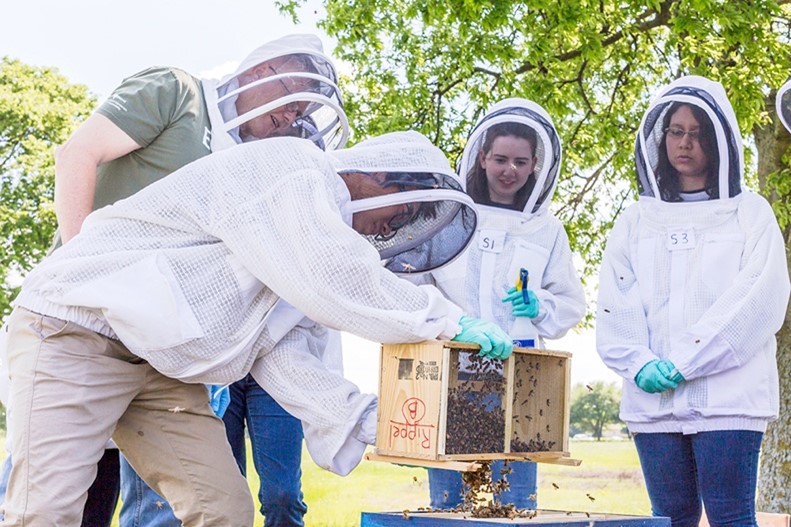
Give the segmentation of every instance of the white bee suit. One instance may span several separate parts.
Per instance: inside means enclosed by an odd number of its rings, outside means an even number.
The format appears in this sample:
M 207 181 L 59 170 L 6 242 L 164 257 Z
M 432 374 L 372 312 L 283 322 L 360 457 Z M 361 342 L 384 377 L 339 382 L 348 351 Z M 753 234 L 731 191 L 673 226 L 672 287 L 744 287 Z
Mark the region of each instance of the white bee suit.
M 192 383 L 225 384 L 241 378 L 252 369 L 258 383 L 305 425 L 312 456 L 319 465 L 343 473 L 353 468 L 372 434 L 355 441 L 355 461 L 339 467 L 333 460 L 360 418 L 373 409 L 374 396 L 360 394 L 356 386 L 327 371 L 315 356 L 324 346 L 326 331 L 303 319 L 291 333 L 281 322 L 278 330 L 268 327 L 275 303 L 281 298 L 315 322 L 380 342 L 407 342 L 456 336 L 462 311 L 430 286 L 416 287 L 383 268 L 378 251 L 348 225 L 355 205 L 373 209 L 378 197 L 350 203 L 349 190 L 337 174 L 339 167 L 374 168 L 376 164 L 406 171 L 418 166 L 435 172 L 438 189 L 399 192 L 402 201 L 435 199 L 434 231 L 460 214 L 471 217 L 470 235 L 457 246 L 462 251 L 474 228 L 474 210 L 441 153 L 419 134 L 404 133 L 384 135 L 376 144 L 328 154 L 303 139 L 278 138 L 244 144 L 196 161 L 131 197 L 89 215 L 78 237 L 52 254 L 27 276 L 16 304 L 34 312 L 67 320 L 111 338 L 119 338 L 129 350 L 166 376 Z M 297 370 L 280 371 L 269 363 L 286 364 L 298 356 Z
M 601 268 L 597 320 L 597 350 L 606 364 L 625 379 L 620 415 L 632 432 L 694 433 L 701 431 L 734 429 L 763 431 L 768 421 L 776 418 L 778 410 L 778 383 L 775 334 L 783 323 L 790 292 L 783 239 L 771 208 L 764 198 L 742 187 L 743 157 L 741 138 L 735 116 L 721 84 L 690 75 L 672 83 L 652 101 L 641 125 L 636 144 L 636 158 L 640 200 L 626 209 L 610 232 Z M 656 163 L 665 113 L 673 102 L 684 102 L 704 109 L 714 126 L 720 162 L 716 187 L 703 201 L 665 201 L 657 182 Z M 645 364 L 654 359 L 669 359 L 685 379 L 678 388 L 654 395 L 639 389 L 633 379 Z
M 491 108 L 473 130 L 464 150 L 459 168 L 460 175 L 463 179 L 475 163 L 479 163 L 479 153 L 487 132 L 493 125 L 506 122 L 520 123 L 537 131 L 538 140 L 535 155 L 539 158 L 534 170 L 536 182 L 524 210 L 518 211 L 487 205 L 477 204 L 479 219 L 475 239 L 461 256 L 449 265 L 432 273 L 435 282 L 445 295 L 473 316 L 496 322 L 503 329 L 510 330 L 515 321 L 511 304 L 500 302 L 510 287 L 514 286 L 521 267 L 529 270 L 529 289 L 533 290 L 539 300 L 539 315 L 532 321 L 538 331 L 542 347 L 544 338 L 560 338 L 583 318 L 586 308 L 584 291 L 573 263 L 567 235 L 561 223 L 549 210 L 560 167 L 561 150 L 555 127 L 543 108 L 526 99 L 506 99 Z

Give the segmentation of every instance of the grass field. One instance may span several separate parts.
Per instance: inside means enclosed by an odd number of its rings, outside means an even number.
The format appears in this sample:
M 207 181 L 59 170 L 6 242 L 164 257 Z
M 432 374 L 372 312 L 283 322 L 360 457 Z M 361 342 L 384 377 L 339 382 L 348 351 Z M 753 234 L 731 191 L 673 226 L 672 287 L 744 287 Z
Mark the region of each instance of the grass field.
M 570 441 L 570 456 L 583 461 L 579 467 L 539 464 L 538 471 L 539 481 L 537 499 L 539 508 L 566 511 L 599 512 L 645 515 L 650 515 L 650 508 L 634 445 L 631 441 L 598 442 L 590 441 Z M 429 496 L 426 469 L 397 466 L 383 463 L 364 461 L 348 477 L 341 477 L 318 468 L 304 451 L 303 456 L 303 489 L 309 510 L 305 519 L 307 527 L 347 527 L 360 526 L 360 513 L 411 510 L 429 506 Z M 251 491 L 255 497 L 258 491 L 258 481 L 254 474 L 249 477 Z M 255 527 L 263 527 L 263 517 L 257 515 Z M 254 466 L 250 458 L 247 466 Z M 117 519 L 112 527 L 118 527 Z

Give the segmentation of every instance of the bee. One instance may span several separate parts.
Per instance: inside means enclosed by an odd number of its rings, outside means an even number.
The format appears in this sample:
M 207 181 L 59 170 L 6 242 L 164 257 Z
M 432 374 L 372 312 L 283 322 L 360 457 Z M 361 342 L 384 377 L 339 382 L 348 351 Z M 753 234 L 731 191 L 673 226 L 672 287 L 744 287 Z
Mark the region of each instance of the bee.
M 406 262 L 402 262 L 401 264 L 402 266 L 404 271 L 406 271 L 410 272 L 416 270 L 416 267 Z
M 162 509 L 164 506 L 163 502 L 161 501 L 156 501 L 155 504 L 158 509 Z
M 179 406 L 177 406 L 175 407 L 168 410 L 168 411 L 175 414 L 178 413 L 180 413 L 186 410 L 187 409 Z
M 417 476 L 413 476 L 413 482 L 417 483 L 418 481 L 418 480 Z
M 594 500 L 595 502 L 595 497 L 594 497 L 588 493 L 586 493 L 586 496 L 589 497 L 587 498 L 593 502 Z
M 594 388 L 588 384 L 586 384 L 585 387 L 590 391 L 594 391 Z
M 409 519 L 409 511 L 410 510 L 406 509 L 402 511 L 403 517 L 403 518 L 407 520 Z
M 586 512 L 585 513 L 587 518 L 590 518 L 590 513 Z
M 558 488 L 559 490 L 559 486 L 555 483 L 553 482 L 552 484 L 553 488 L 557 490 Z

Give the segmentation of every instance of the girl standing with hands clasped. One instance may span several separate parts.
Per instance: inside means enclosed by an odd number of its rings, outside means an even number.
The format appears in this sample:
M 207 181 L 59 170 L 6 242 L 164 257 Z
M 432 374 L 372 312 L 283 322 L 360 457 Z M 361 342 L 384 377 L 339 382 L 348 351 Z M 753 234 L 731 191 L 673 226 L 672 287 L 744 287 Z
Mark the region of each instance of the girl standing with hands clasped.
M 493 107 L 473 129 L 463 153 L 459 169 L 467 184 L 467 191 L 479 207 L 479 222 L 475 240 L 464 254 L 447 267 L 433 272 L 434 281 L 447 297 L 473 315 L 496 323 L 516 338 L 514 331 L 518 319 L 530 321 L 538 338 L 531 347 L 543 347 L 543 338 L 560 338 L 583 318 L 586 308 L 583 288 L 573 264 L 569 242 L 561 222 L 548 211 L 560 168 L 561 150 L 556 130 L 544 109 L 531 101 L 516 98 L 502 101 Z M 536 507 L 536 465 L 531 462 L 511 462 L 508 478 L 510 488 L 499 495 L 500 501 L 524 509 Z M 461 473 L 449 470 L 428 469 L 432 508 L 453 508 L 461 502 L 463 493 Z M 522 269 L 528 270 L 529 284 L 525 295 L 512 287 Z M 491 466 L 496 480 L 501 471 L 502 461 Z M 531 301 L 526 305 L 525 296 Z
M 597 322 L 597 349 L 606 364 L 625 379 L 620 414 L 634 436 L 654 515 L 671 517 L 673 527 L 697 527 L 703 502 L 711 526 L 755 526 L 755 495 L 759 450 L 765 426 L 778 415 L 778 382 L 775 334 L 783 323 L 789 297 L 789 280 L 783 238 L 770 206 L 760 195 L 742 188 L 743 150 L 736 117 L 721 84 L 690 75 L 672 83 L 651 103 L 639 130 L 636 145 L 636 162 L 640 199 L 620 216 L 610 235 L 601 267 Z

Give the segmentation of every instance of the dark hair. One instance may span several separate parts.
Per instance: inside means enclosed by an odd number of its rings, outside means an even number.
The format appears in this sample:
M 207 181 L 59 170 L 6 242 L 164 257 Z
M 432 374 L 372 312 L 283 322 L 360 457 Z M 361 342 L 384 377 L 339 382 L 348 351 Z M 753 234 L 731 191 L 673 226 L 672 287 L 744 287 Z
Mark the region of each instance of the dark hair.
M 518 190 L 514 197 L 514 203 L 510 205 L 492 202 L 490 198 L 489 186 L 485 171 L 479 160 L 478 153 L 475 153 L 475 157 L 472 165 L 466 176 L 467 182 L 467 192 L 477 204 L 494 206 L 516 210 L 523 210 L 535 185 L 536 180 L 534 172 L 530 174 L 524 186 Z M 536 156 L 537 140 L 537 134 L 534 129 L 524 124 L 512 122 L 505 122 L 494 125 L 488 129 L 481 149 L 486 155 L 490 152 L 496 138 L 511 136 L 527 140 L 533 149 L 533 155 Z
M 670 105 L 663 119 L 662 126 L 663 134 L 658 151 L 658 162 L 654 170 L 662 201 L 681 202 L 678 172 L 672 165 L 668 157 L 666 144 L 667 134 L 665 130 L 669 127 L 672 116 L 682 107 L 686 106 L 691 110 L 699 125 L 699 143 L 707 159 L 705 190 L 710 198 L 715 199 L 719 197 L 718 175 L 719 171 L 719 155 L 714 127 L 705 110 L 695 105 L 682 102 L 675 102 Z

